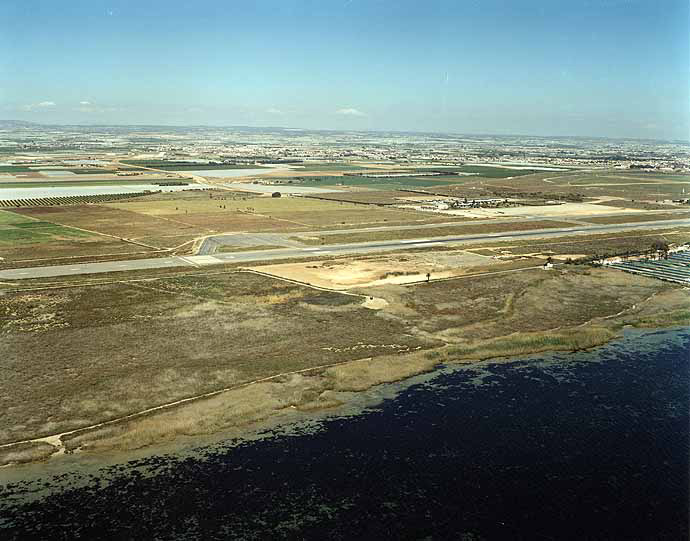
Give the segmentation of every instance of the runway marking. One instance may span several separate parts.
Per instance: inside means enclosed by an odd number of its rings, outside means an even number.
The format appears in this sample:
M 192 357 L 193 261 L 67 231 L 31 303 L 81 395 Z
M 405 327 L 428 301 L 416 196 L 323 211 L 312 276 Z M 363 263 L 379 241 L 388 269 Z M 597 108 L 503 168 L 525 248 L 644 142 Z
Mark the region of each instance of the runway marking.
M 213 256 L 202 255 L 200 256 L 194 256 L 182 257 L 183 260 L 193 265 L 209 265 L 218 264 L 224 261 Z

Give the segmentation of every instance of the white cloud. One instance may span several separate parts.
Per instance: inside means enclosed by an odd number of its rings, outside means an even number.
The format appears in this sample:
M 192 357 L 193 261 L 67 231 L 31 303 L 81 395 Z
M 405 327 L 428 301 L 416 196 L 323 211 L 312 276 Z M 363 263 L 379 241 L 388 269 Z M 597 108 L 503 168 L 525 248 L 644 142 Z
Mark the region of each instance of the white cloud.
M 91 102 L 87 101 L 80 101 L 79 104 L 83 106 L 86 106 L 91 105 Z
M 38 109 L 43 109 L 55 107 L 56 103 L 52 101 L 44 101 L 42 102 L 25 105 L 22 108 L 23 110 L 28 111 L 32 111 Z
M 350 116 L 355 116 L 362 117 L 367 115 L 363 112 L 355 108 L 343 108 L 336 111 L 336 114 Z
M 276 108 L 268 108 L 267 110 L 266 108 L 266 113 L 277 115 L 281 115 L 284 114 L 283 111 L 280 110 Z

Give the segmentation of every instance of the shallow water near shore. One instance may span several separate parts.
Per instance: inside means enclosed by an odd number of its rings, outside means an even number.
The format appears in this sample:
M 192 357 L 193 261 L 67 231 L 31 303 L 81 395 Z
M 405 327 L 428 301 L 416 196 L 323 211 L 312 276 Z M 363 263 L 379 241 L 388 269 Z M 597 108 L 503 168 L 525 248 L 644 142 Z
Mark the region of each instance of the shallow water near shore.
M 510 360 L 443 366 L 431 373 L 351 395 L 347 406 L 333 410 L 287 414 L 279 424 L 268 422 L 244 434 L 226 433 L 127 456 L 93 457 L 75 455 L 21 468 L 0 470 L 0 539 L 91 538 L 311 539 L 452 538 L 482 539 L 686 539 L 688 532 L 688 463 L 690 420 L 690 328 L 652 331 L 626 331 L 625 337 L 593 350 L 571 354 L 543 354 Z

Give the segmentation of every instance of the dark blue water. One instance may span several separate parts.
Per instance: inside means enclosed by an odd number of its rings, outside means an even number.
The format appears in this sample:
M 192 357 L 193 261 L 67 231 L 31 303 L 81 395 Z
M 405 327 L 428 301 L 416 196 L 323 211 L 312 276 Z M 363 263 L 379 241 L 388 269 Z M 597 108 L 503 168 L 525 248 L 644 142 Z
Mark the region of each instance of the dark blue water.
M 215 445 L 190 456 L 160 456 L 106 469 L 72 484 L 68 473 L 61 479 L 65 486 L 31 502 L 22 499 L 29 491 L 39 489 L 41 482 L 17 483 L 0 488 L 0 539 L 489 539 L 688 539 L 690 330 L 635 333 L 600 349 L 571 355 L 548 355 L 471 367 L 445 367 L 434 374 L 391 387 L 398 394 L 364 410 L 359 415 L 324 419 L 316 429 L 270 434 L 260 441 Z M 45 479 L 52 486 L 58 486 L 56 479 Z

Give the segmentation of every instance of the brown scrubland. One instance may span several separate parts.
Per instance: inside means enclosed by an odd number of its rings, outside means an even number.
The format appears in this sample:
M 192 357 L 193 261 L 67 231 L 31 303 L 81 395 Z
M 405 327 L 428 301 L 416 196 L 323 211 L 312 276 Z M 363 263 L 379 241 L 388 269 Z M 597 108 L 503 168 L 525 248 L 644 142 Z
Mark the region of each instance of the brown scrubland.
M 136 448 L 185 435 L 203 434 L 250 423 L 288 410 L 334 407 L 343 400 L 338 393 L 363 389 L 430 370 L 440 362 L 458 362 L 552 350 L 576 350 L 602 344 L 616 336 L 624 324 L 677 325 L 690 322 L 690 303 L 684 288 L 611 270 L 564 266 L 555 271 L 531 269 L 499 275 L 464 277 L 422 284 L 391 284 L 339 292 L 318 289 L 248 272 L 234 271 L 167 276 L 147 280 L 27 291 L 5 291 L 0 298 L 0 360 L 5 377 L 0 382 L 0 407 L 5 413 L 0 433 L 0 444 L 43 438 L 47 439 L 0 448 L 0 464 L 37 460 L 59 451 Z M 205 394 L 209 396 L 139 415 L 144 410 Z M 363 305 L 372 297 L 386 301 L 376 304 Z M 49 437 L 73 431 L 56 440 Z M 80 430 L 104 422 L 104 426 Z

